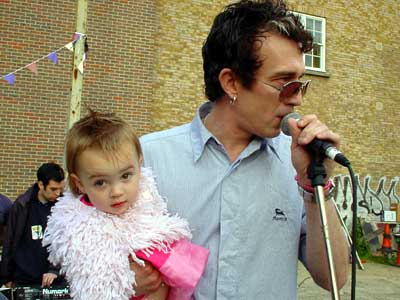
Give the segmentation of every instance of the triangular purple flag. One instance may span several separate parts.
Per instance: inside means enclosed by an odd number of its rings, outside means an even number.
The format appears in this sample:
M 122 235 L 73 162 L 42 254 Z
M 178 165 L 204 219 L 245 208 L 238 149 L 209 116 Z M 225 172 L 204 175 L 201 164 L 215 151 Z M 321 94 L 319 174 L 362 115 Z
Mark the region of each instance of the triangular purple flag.
M 10 85 L 14 85 L 15 81 L 15 75 L 13 73 L 3 76 L 3 79 L 7 81 Z
M 51 61 L 53 61 L 54 64 L 57 64 L 58 62 L 57 52 L 53 52 L 49 54 L 48 57 Z
M 77 33 L 75 33 L 73 39 L 73 43 L 75 46 L 76 41 L 80 38 L 81 34 Z

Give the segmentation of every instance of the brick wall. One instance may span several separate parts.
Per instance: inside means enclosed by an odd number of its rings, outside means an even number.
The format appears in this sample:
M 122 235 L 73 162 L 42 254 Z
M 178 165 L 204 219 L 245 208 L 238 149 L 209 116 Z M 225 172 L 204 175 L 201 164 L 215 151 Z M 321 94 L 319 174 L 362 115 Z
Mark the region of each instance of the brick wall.
M 131 123 L 136 128 L 139 135 L 151 131 L 151 104 L 153 95 L 155 48 L 155 35 L 158 20 L 154 1 L 89 1 L 87 27 L 89 49 L 89 59 L 85 73 L 82 100 L 82 116 L 86 106 L 102 111 L 114 111 Z M 59 52 L 59 64 L 55 65 L 48 59 L 38 62 L 39 76 L 35 75 L 26 69 L 17 73 L 15 86 L 9 86 L 4 80 L 0 80 L 0 192 L 13 199 L 36 180 L 36 170 L 43 162 L 54 161 L 63 164 L 63 144 L 66 128 L 70 95 L 72 53 L 65 49 Z M 65 45 L 70 41 L 75 30 L 76 1 L 63 0 L 55 1 L 11 1 L 1 0 L 0 5 L 0 74 L 5 75 Z
M 310 76 L 313 81 L 310 92 L 302 111 L 307 112 L 315 111 L 333 128 L 342 136 L 342 149 L 347 153 L 353 164 L 354 170 L 362 176 L 369 174 L 376 178 L 383 176 L 390 178 L 399 176 L 400 164 L 400 134 L 398 133 L 400 104 L 400 85 L 398 81 L 400 74 L 400 31 L 395 29 L 394 22 L 398 17 L 400 9 L 400 2 L 396 0 L 365 1 L 325 0 L 309 0 L 307 1 L 291 1 L 295 9 L 306 13 L 326 18 L 327 34 L 327 69 L 330 74 L 329 78 Z M 337 169 L 344 175 L 346 170 Z
M 308 113 L 315 113 L 338 133 L 342 136 L 342 149 L 352 162 L 354 170 L 362 176 L 370 175 L 376 178 L 387 175 L 388 179 L 399 176 L 400 162 L 400 135 L 398 131 L 400 104 L 400 85 L 397 80 L 400 76 L 400 34 L 394 23 L 400 11 L 400 2 L 396 0 L 382 1 L 356 1 L 334 0 L 307 0 L 301 1 L 289 0 L 290 7 L 297 11 L 326 18 L 327 32 L 327 56 L 326 67 L 331 77 L 306 75 L 312 82 L 303 106 L 299 111 L 303 114 Z M 214 16 L 227 1 L 158 1 L 159 5 L 161 39 L 157 39 L 156 79 L 157 85 L 154 98 L 153 118 L 155 129 L 165 128 L 191 120 L 195 109 L 204 99 L 201 48 Z M 339 167 L 335 170 L 340 174 L 348 174 L 346 169 Z
M 109 1 L 91 0 L 88 8 L 87 33 L 90 48 L 88 66 L 84 76 L 83 104 L 98 110 L 113 110 L 130 122 L 140 134 L 177 125 L 191 120 L 198 105 L 204 101 L 201 47 L 215 15 L 228 1 L 189 0 L 177 1 L 160 0 L 156 1 Z M 313 82 L 300 113 L 316 113 L 343 137 L 342 148 L 353 163 L 355 171 L 363 176 L 369 174 L 377 178 L 384 176 L 391 178 L 399 175 L 399 144 L 398 123 L 400 86 L 397 82 L 400 71 L 399 32 L 393 24 L 400 10 L 398 0 L 362 1 L 357 5 L 344 0 L 311 0 L 299 1 L 289 0 L 294 10 L 327 18 L 327 67 L 330 77 L 307 75 Z M 71 53 L 65 50 L 59 52 L 59 64 L 55 65 L 46 60 L 39 63 L 39 75 L 35 76 L 26 69 L 18 73 L 15 86 L 10 86 L 4 81 L 0 80 L 0 192 L 14 198 L 35 180 L 36 169 L 41 163 L 52 160 L 62 163 L 63 142 L 67 120 L 71 79 Z M 75 1 L 14 1 L 0 0 L 0 75 L 4 75 L 68 43 L 75 29 Z M 344 174 L 346 170 L 338 168 L 336 172 Z
M 15 86 L 10 86 L 4 81 L 0 82 L 0 192 L 10 197 L 14 197 L 25 189 L 36 180 L 36 170 L 43 162 L 52 161 L 62 163 L 63 138 L 68 106 L 68 97 L 70 85 L 70 78 L 71 54 L 66 50 L 59 53 L 59 65 L 55 65 L 49 60 L 45 59 L 38 64 L 39 75 L 36 76 L 28 70 L 23 70 L 17 73 Z M 17 69 L 47 54 L 68 43 L 72 36 L 74 29 L 74 5 L 72 1 L 61 1 L 53 6 L 46 1 L 0 1 L 0 74 L 4 75 Z
M 213 19 L 227 1 L 166 1 L 160 0 L 157 7 L 160 18 L 160 24 L 156 41 L 157 46 L 155 72 L 156 89 L 154 90 L 153 115 L 154 129 L 158 130 L 167 128 L 190 121 L 193 117 L 196 109 L 204 100 L 204 89 L 201 48 L 209 30 Z

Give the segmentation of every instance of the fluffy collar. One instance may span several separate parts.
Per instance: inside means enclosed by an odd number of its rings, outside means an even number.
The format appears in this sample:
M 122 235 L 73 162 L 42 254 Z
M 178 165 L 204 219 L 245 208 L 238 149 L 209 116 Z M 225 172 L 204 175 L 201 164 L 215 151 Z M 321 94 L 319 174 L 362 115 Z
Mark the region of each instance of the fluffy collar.
M 49 247 L 49 262 L 61 266 L 61 272 L 65 274 L 70 285 L 72 297 L 76 300 L 98 299 L 113 300 L 124 300 L 135 294 L 132 285 L 135 281 L 135 273 L 130 270 L 128 258 L 130 254 L 136 262 L 143 263 L 143 261 L 136 257 L 134 251 L 142 250 L 150 254 L 152 250 L 156 248 L 165 252 L 170 250 L 169 245 L 175 241 L 184 238 L 191 238 L 187 221 L 175 215 L 171 216 L 167 211 L 166 203 L 158 193 L 155 182 L 150 169 L 142 167 L 142 174 L 140 179 L 138 200 L 126 213 L 120 216 L 112 215 L 98 210 L 94 207 L 85 205 L 76 197 L 68 193 L 53 207 L 44 236 L 43 245 Z

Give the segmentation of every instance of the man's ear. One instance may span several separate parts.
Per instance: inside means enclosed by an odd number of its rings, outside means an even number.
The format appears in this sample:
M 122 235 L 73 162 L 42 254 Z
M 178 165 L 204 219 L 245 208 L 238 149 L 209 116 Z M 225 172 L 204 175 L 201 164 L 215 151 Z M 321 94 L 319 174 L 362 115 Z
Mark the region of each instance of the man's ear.
M 45 189 L 44 186 L 43 182 L 41 181 L 36 182 L 38 183 L 39 190 L 44 190 Z
M 219 80 L 222 88 L 229 98 L 233 98 L 236 97 L 238 92 L 236 86 L 236 77 L 232 69 L 228 68 L 225 68 L 220 71 L 219 76 Z
M 86 193 L 84 188 L 79 178 L 76 174 L 73 173 L 69 175 L 72 181 L 78 189 L 79 189 L 80 193 L 84 194 Z

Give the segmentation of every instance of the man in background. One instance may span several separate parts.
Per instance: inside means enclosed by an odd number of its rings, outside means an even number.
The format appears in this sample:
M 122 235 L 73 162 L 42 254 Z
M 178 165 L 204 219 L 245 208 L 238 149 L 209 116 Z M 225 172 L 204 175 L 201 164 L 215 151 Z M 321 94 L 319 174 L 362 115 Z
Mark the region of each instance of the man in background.
M 0 194 L 0 226 L 3 226 L 7 224 L 7 221 L 9 210 L 10 209 L 12 205 L 12 201 L 9 198 L 2 194 Z
M 11 207 L 8 218 L 6 234 L 3 247 L 1 266 L 1 281 L 7 287 L 30 285 L 50 286 L 58 276 L 58 268 L 51 265 L 48 261 L 48 253 L 46 248 L 42 247 L 42 239 L 47 223 L 47 219 L 55 202 L 62 194 L 65 184 L 65 176 L 62 167 L 55 163 L 44 163 L 37 171 L 37 182 L 30 187 L 26 192 L 18 197 Z
M 9 198 L 2 194 L 0 194 L 0 244 L 2 247 L 5 235 L 5 231 L 8 217 L 9 211 L 13 203 Z

